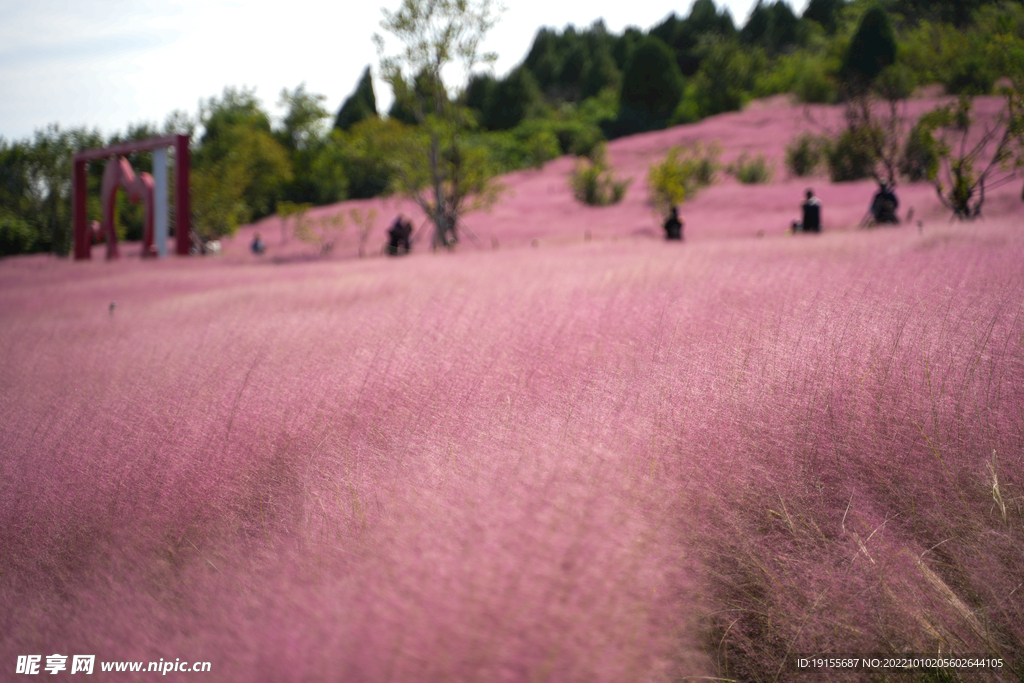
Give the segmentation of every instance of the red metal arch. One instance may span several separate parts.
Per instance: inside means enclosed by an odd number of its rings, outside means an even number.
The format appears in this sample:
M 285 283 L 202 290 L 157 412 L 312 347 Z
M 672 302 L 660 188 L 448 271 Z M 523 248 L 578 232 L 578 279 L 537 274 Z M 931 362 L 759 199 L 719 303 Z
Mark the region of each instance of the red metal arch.
M 152 255 L 154 222 L 154 178 L 148 173 L 143 172 L 136 175 L 125 157 L 113 157 L 107 164 L 103 175 L 101 192 L 102 218 L 101 229 L 106 238 L 108 260 L 119 256 L 114 220 L 116 193 L 119 187 L 124 188 L 132 202 L 143 201 L 145 210 L 143 236 L 143 257 Z
M 74 155 L 72 177 L 73 202 L 74 258 L 80 260 L 91 258 L 92 234 L 88 226 L 86 205 L 87 185 L 86 167 L 88 162 L 103 159 L 110 159 L 104 173 L 102 196 L 104 218 L 102 228 L 107 234 L 107 258 L 116 258 L 118 254 L 113 227 L 113 202 L 117 187 L 124 187 L 132 199 L 133 194 L 147 203 L 144 237 L 144 254 L 149 254 L 153 241 L 153 186 L 151 176 L 148 181 L 148 201 L 146 192 L 148 174 L 135 175 L 126 161 L 120 156 L 135 152 L 170 147 L 175 148 L 175 250 L 178 255 L 189 255 L 191 244 L 189 187 L 190 160 L 188 135 L 173 135 L 164 137 L 123 143 L 109 147 L 83 151 Z

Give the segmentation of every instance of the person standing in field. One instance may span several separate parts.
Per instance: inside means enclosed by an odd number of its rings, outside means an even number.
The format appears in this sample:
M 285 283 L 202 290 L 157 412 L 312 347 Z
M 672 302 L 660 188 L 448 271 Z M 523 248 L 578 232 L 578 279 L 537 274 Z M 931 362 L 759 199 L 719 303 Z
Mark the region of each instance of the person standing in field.
M 676 240 L 683 241 L 683 237 L 684 224 L 679 217 L 677 207 L 673 206 L 668 217 L 663 226 L 665 231 L 667 240 Z
M 250 246 L 252 253 L 256 255 L 260 255 L 264 254 L 266 248 L 264 243 L 259 232 L 254 234 L 254 238 Z
M 814 194 L 813 189 L 808 188 L 806 191 L 806 196 L 805 200 L 801 206 L 802 210 L 802 232 L 821 233 L 821 209 L 822 205 L 820 201 Z

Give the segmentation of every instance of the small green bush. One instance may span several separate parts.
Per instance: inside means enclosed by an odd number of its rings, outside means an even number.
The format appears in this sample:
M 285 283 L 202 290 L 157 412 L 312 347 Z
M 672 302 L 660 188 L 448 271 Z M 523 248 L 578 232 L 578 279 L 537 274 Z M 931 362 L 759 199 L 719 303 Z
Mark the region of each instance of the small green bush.
M 938 159 L 936 142 L 933 136 L 925 127 L 919 123 L 912 128 L 907 140 L 904 152 L 899 161 L 899 172 L 912 182 L 922 181 L 932 177 L 938 165 Z
M 805 132 L 793 139 L 786 149 L 785 165 L 792 176 L 801 177 L 812 175 L 822 162 L 823 152 L 826 142 L 821 137 Z
M 607 165 L 605 155 L 605 148 L 602 143 L 596 147 L 589 159 L 579 159 L 570 177 L 570 184 L 575 198 L 582 203 L 592 206 L 604 206 L 617 203 L 623 199 L 632 179 L 616 179 Z
M 830 144 L 825 152 L 830 178 L 834 182 L 840 182 L 857 180 L 869 177 L 872 172 L 876 159 L 874 152 L 874 138 L 883 132 L 875 128 L 864 127 L 856 130 L 845 130 L 834 143 Z
M 650 165 L 647 180 L 650 193 L 650 202 L 658 213 L 664 215 L 673 207 L 691 198 L 699 188 L 712 184 L 719 165 L 717 160 L 721 150 L 717 142 L 707 147 L 699 142 L 685 150 L 679 147 L 671 148 L 663 161 Z
M 744 153 L 726 169 L 743 184 L 766 184 L 772 181 L 774 173 L 773 166 L 764 156 L 760 154 L 753 158 Z

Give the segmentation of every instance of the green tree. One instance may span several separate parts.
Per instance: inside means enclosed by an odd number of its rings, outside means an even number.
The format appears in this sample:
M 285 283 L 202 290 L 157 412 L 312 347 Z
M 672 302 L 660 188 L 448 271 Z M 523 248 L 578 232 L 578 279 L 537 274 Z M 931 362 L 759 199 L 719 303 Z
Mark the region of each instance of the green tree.
M 940 200 L 959 220 L 972 220 L 980 216 L 987 191 L 1014 180 L 1018 168 L 1024 164 L 1024 97 L 1018 88 L 1005 88 L 1003 92 L 1005 107 L 992 125 L 985 126 L 980 136 L 970 134 L 975 121 L 972 114 L 973 101 L 971 97 L 961 96 L 957 102 L 939 107 L 922 117 L 919 124 L 924 142 L 930 144 L 935 160 L 927 169 L 929 179 L 933 184 Z
M 850 93 L 855 95 L 865 92 L 877 76 L 887 67 L 895 63 L 897 52 L 897 43 L 895 33 L 889 16 L 881 5 L 872 5 L 862 16 L 858 27 L 849 44 L 841 69 L 841 75 Z
M 740 32 L 741 41 L 746 44 L 760 46 L 770 54 L 775 54 L 785 49 L 795 45 L 799 42 L 798 27 L 799 21 L 787 3 L 782 0 L 778 0 L 770 5 L 765 5 L 762 1 L 758 0 L 745 26 Z
M 384 38 L 378 34 L 374 36 L 381 59 L 381 72 L 395 91 L 396 100 L 409 89 L 402 76 L 403 71 L 423 75 L 424 88 L 415 88 L 411 97 L 405 97 L 417 122 L 416 130 L 396 140 L 394 148 L 388 151 L 393 173 L 391 187 L 417 202 L 435 225 L 433 247 L 449 247 L 458 239 L 457 226 L 460 218 L 466 211 L 495 202 L 500 187 L 493 181 L 494 168 L 485 151 L 467 144 L 474 117 L 464 106 L 452 101 L 442 78 L 443 68 L 456 62 L 468 75 L 477 63 L 492 63 L 497 55 L 480 53 L 480 43 L 493 26 L 501 9 L 490 0 L 404 0 L 397 11 L 383 10 L 382 28 L 397 39 L 402 47 L 398 54 L 386 56 Z
M 660 39 L 648 36 L 636 47 L 631 60 L 624 71 L 620 97 L 620 112 L 621 132 L 626 134 L 665 126 L 680 100 L 684 89 L 684 80 L 670 48 Z
M 570 185 L 574 196 L 579 202 L 592 206 L 604 206 L 621 202 L 633 178 L 623 179 L 616 178 L 607 162 L 605 144 L 598 144 L 587 158 L 578 159 L 570 178 Z
M 284 87 L 280 94 L 278 105 L 286 108 L 287 112 L 283 120 L 283 129 L 280 136 L 285 147 L 292 151 L 307 149 L 313 147 L 324 139 L 326 132 L 325 123 L 329 112 L 322 106 L 327 96 L 307 92 L 304 81 L 293 92 Z
M 347 98 L 338 111 L 334 125 L 336 129 L 347 131 L 355 124 L 366 119 L 378 116 L 370 66 L 367 66 L 354 92 Z
M 332 156 L 328 148 L 331 143 L 329 124 L 329 114 L 322 104 L 327 98 L 323 95 L 306 92 L 304 82 L 294 90 L 282 89 L 278 105 L 286 108 L 283 125 L 276 135 L 290 155 L 293 177 L 283 188 L 281 194 L 290 202 L 320 205 L 342 200 L 346 197 L 347 181 L 343 166 L 332 163 Z
M 491 130 L 506 130 L 514 127 L 537 110 L 542 105 L 543 97 L 535 78 L 529 70 L 522 66 L 512 70 L 507 77 L 496 84 L 484 111 L 484 126 Z
M 694 197 L 699 188 L 710 185 L 713 181 L 719 166 L 718 158 L 722 149 L 716 140 L 709 148 L 699 142 L 686 149 L 677 146 L 671 148 L 663 160 L 652 164 L 649 168 L 647 178 L 649 194 L 649 202 L 658 217 L 666 216 L 670 209 Z
M 269 117 L 252 90 L 227 87 L 220 98 L 213 97 L 201 104 L 200 119 L 205 130 L 199 147 L 193 156 L 191 187 L 193 210 L 196 216 L 195 229 L 200 236 L 208 239 L 232 233 L 240 223 L 268 215 L 273 212 L 280 195 L 293 176 L 291 162 L 287 151 L 272 134 Z
M 835 34 L 838 24 L 839 15 L 846 3 L 846 0 L 810 0 L 802 16 L 803 19 L 811 20 L 817 22 L 826 32 L 829 36 Z

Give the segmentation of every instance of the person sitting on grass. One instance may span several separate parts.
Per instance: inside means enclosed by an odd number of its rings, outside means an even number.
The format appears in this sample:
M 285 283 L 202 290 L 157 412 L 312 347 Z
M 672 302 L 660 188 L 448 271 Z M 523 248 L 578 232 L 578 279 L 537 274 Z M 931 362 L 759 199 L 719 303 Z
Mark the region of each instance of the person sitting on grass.
M 256 255 L 261 255 L 265 253 L 266 248 L 265 244 L 262 240 L 259 231 L 254 236 L 253 240 L 250 246 L 252 253 Z
M 673 206 L 670 211 L 670 214 L 664 224 L 664 228 L 667 240 L 676 240 L 683 241 L 684 222 L 679 217 L 677 207 Z
M 388 236 L 387 253 L 392 256 L 396 256 L 408 253 L 411 249 L 411 243 L 410 239 L 413 231 L 411 223 L 400 213 L 395 219 L 388 231 Z
M 899 219 L 896 213 L 899 203 L 897 198 L 891 186 L 884 182 L 880 183 L 878 192 L 874 195 L 870 210 L 874 224 L 891 224 L 895 225 L 900 223 Z
M 800 229 L 796 231 L 812 233 L 821 233 L 821 202 L 814 194 L 813 189 L 808 188 L 806 191 L 806 197 L 801 206 L 802 210 L 802 222 L 798 224 Z

